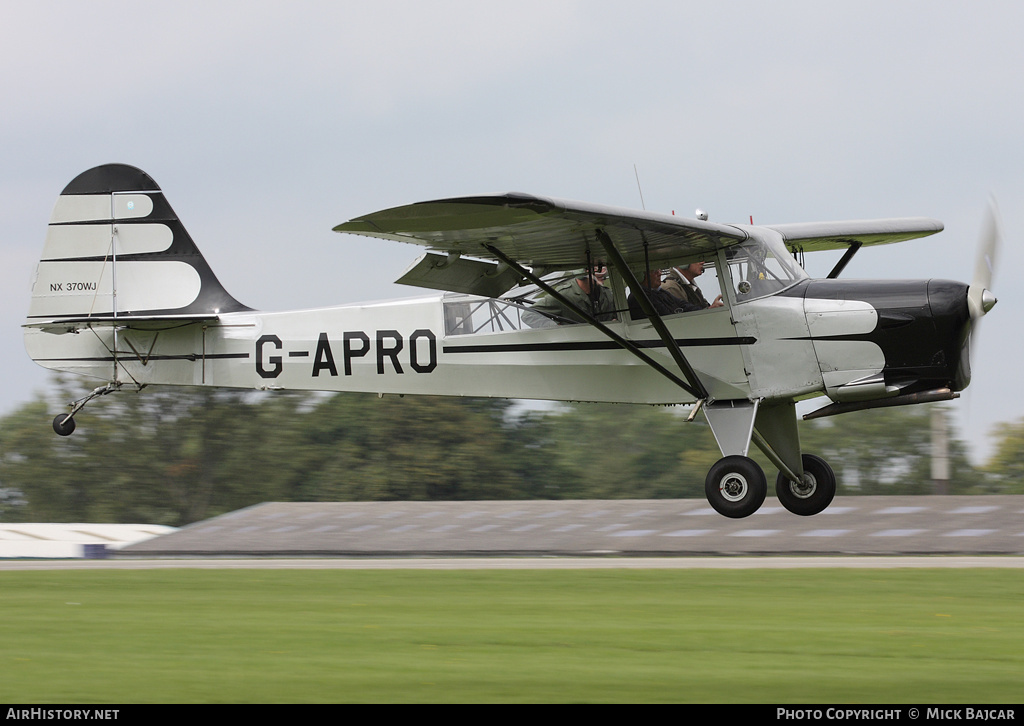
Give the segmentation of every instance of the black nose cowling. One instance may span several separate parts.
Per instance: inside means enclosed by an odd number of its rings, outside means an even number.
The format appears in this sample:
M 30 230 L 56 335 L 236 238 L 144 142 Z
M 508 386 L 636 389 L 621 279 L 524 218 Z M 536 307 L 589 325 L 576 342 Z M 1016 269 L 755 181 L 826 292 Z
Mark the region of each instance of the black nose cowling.
M 940 334 L 944 336 L 951 356 L 955 355 L 955 364 L 952 368 L 951 390 L 959 392 L 963 390 L 969 385 L 971 378 L 970 353 L 971 343 L 971 333 L 974 322 L 970 309 L 969 299 L 969 286 L 962 283 L 940 280 L 931 280 L 929 284 L 929 300 L 936 315 L 936 319 Z
M 860 300 L 871 305 L 877 313 L 878 321 L 874 330 L 859 337 L 876 343 L 884 353 L 885 365 L 883 372 L 886 386 L 897 387 L 902 394 L 948 388 L 954 391 L 962 390 L 970 381 L 970 368 L 968 351 L 971 321 L 968 305 L 968 285 L 954 281 L 934 280 L 884 280 L 870 281 L 815 280 L 809 286 L 805 295 L 830 299 Z
M 890 289 L 867 297 L 878 313 L 879 320 L 874 335 L 884 354 L 886 363 L 884 373 L 887 385 L 898 386 L 903 394 L 948 387 L 954 391 L 962 390 L 969 383 L 970 375 L 968 347 L 971 318 L 968 305 L 968 285 L 954 281 L 934 280 L 890 283 Z

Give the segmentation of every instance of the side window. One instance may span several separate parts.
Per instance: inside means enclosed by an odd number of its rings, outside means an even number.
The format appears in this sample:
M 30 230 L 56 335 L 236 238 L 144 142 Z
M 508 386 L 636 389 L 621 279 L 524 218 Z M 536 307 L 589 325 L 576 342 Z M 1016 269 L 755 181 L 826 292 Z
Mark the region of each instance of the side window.
M 708 302 L 713 303 L 722 294 L 722 286 L 717 267 L 714 261 L 709 261 L 705 264 L 704 273 L 695 280 Z
M 683 310 L 688 311 L 720 307 L 724 305 L 722 294 L 723 286 L 718 274 L 718 268 L 713 257 L 711 260 L 693 262 L 686 265 L 666 269 L 662 290 L 683 303 Z
M 478 297 L 455 293 L 446 293 L 443 299 L 445 336 L 460 335 L 471 335 L 515 331 L 526 327 L 521 316 L 530 310 L 513 301 Z

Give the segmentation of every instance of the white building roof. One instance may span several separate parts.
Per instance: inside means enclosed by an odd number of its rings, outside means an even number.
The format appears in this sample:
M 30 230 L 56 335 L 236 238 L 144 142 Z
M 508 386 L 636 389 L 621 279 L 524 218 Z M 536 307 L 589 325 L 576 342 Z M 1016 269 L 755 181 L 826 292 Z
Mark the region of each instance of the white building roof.
M 158 525 L 130 524 L 46 523 L 0 523 L 0 558 L 80 558 L 87 555 L 86 545 L 104 545 L 106 549 L 117 549 L 175 531 L 174 527 Z

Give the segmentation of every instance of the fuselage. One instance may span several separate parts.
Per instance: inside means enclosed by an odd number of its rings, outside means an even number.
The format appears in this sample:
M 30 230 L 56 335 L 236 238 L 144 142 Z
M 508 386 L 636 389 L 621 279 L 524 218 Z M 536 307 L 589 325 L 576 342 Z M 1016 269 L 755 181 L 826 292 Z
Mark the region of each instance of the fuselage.
M 508 301 L 449 294 L 414 299 L 279 313 L 246 312 L 223 314 L 210 321 L 122 328 L 116 337 L 109 326 L 63 334 L 26 328 L 26 347 L 40 365 L 108 380 L 115 376 L 124 383 L 222 386 L 244 388 L 374 392 L 384 394 L 423 394 L 660 404 L 692 402 L 693 396 L 588 324 L 534 330 L 521 323 L 522 308 Z M 835 400 L 863 400 L 943 386 L 959 390 L 970 380 L 966 352 L 966 284 L 934 280 L 878 282 L 803 280 L 770 296 L 718 308 L 667 316 L 663 320 L 714 400 L 796 400 L 826 393 Z M 670 369 L 674 362 L 649 321 L 623 317 L 607 325 Z

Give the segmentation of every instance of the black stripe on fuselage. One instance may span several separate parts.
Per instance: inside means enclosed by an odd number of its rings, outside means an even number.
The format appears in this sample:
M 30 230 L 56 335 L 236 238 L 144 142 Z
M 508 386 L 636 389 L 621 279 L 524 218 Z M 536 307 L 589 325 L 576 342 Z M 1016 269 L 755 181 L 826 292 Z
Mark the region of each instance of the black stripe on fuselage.
M 496 344 L 448 345 L 443 346 L 443 353 L 538 352 L 613 350 L 622 348 L 615 341 L 582 341 L 580 342 L 518 343 Z M 751 337 L 723 337 L 719 338 L 680 339 L 675 340 L 682 347 L 696 347 L 750 345 L 756 343 L 756 339 Z M 644 341 L 632 341 L 640 348 L 665 348 L 666 344 L 660 340 L 648 340 Z

